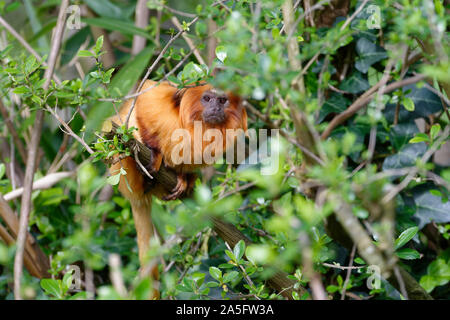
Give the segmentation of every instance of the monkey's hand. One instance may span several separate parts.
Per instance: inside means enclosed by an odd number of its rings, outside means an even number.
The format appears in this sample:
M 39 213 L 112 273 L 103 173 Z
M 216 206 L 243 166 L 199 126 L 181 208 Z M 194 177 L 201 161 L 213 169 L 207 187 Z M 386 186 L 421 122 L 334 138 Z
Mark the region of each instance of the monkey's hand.
M 194 186 L 195 181 L 197 177 L 194 173 L 178 173 L 177 176 L 177 183 L 174 189 L 171 190 L 171 193 L 163 197 L 163 200 L 167 201 L 172 200 L 174 200 L 190 194 Z

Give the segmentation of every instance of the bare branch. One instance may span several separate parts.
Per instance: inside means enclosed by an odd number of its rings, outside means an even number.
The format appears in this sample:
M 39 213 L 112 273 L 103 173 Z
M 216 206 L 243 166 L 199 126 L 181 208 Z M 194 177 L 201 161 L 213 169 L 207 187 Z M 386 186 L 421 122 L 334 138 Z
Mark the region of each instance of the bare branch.
M 24 190 L 21 201 L 20 224 L 17 240 L 17 247 L 14 264 L 14 289 L 15 299 L 22 300 L 21 289 L 21 282 L 24 251 L 30 210 L 31 210 L 31 196 L 34 174 L 37 164 L 36 157 L 37 159 L 38 150 L 44 118 L 44 111 L 41 109 L 36 112 L 36 118 L 29 151 L 28 152 L 26 169 L 24 183 Z M 68 0 L 62 0 L 55 30 L 48 62 L 48 67 L 45 71 L 44 76 L 45 81 L 43 85 L 44 90 L 48 89 L 54 72 L 56 61 L 59 51 L 64 30 L 66 13 L 69 2 Z
M 321 138 L 323 140 L 329 137 L 334 128 L 341 124 L 356 113 L 368 103 L 375 97 L 375 93 L 384 83 L 383 77 L 379 82 L 369 89 L 354 102 L 346 110 L 335 117 L 333 119 L 329 124 L 325 131 L 322 133 Z M 425 75 L 419 74 L 418 75 L 405 79 L 394 82 L 386 86 L 385 89 L 379 94 L 383 94 L 391 92 L 397 89 L 420 81 L 425 79 Z
M 52 173 L 42 178 L 37 180 L 33 183 L 32 190 L 39 190 L 51 188 L 55 184 L 64 179 L 72 176 L 76 173 L 73 172 L 60 172 L 56 173 Z M 8 193 L 3 196 L 6 201 L 10 201 L 19 197 L 23 194 L 24 188 L 21 187 L 12 191 Z

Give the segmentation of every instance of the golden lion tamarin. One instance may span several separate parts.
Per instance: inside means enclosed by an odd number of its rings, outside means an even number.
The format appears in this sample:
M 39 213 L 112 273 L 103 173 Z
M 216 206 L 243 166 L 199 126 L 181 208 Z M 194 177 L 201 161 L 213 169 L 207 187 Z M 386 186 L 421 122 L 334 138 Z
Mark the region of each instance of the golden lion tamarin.
M 150 241 L 154 233 L 151 216 L 152 195 L 168 200 L 176 199 L 185 194 L 192 188 L 195 177 L 191 174 L 195 169 L 207 165 L 205 161 L 197 162 L 193 159 L 203 159 L 203 150 L 212 143 L 213 147 L 212 153 L 216 156 L 230 147 L 228 139 L 223 139 L 214 145 L 214 140 L 210 143 L 202 141 L 199 148 L 194 148 L 194 143 L 185 146 L 181 153 L 188 151 L 191 155 L 181 154 L 177 151 L 180 147 L 179 139 L 174 139 L 172 134 L 181 128 L 193 141 L 194 137 L 194 127 L 200 123 L 203 130 L 213 129 L 224 137 L 228 136 L 227 129 L 247 131 L 247 115 L 239 97 L 231 93 L 225 93 L 215 89 L 209 83 L 189 88 L 178 89 L 167 82 L 157 84 L 153 81 L 147 80 L 144 85 L 132 111 L 129 121 L 129 127 L 135 127 L 139 130 L 134 131 L 134 137 L 152 150 L 153 156 L 151 167 L 146 168 L 151 174 L 158 171 L 162 163 L 171 168 L 177 173 L 177 186 L 169 193 L 162 187 L 145 175 L 131 156 L 116 162 L 110 168 L 110 174 L 117 174 L 121 167 L 126 170 L 126 175 L 121 177 L 118 188 L 123 195 L 130 200 L 136 229 L 141 271 L 145 264 Z M 125 122 L 132 104 L 132 100 L 125 102 L 118 114 L 109 119 L 120 126 Z M 174 160 L 174 153 L 192 161 L 184 161 L 180 163 Z M 151 270 L 151 274 L 154 279 L 160 278 L 156 267 Z

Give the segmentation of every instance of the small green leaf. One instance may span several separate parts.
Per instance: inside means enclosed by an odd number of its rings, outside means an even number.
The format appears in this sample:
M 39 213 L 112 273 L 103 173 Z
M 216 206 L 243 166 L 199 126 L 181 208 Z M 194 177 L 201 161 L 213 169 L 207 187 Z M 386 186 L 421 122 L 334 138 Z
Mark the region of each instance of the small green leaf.
M 418 133 L 413 138 L 409 140 L 409 143 L 429 142 L 430 141 L 428 135 L 424 133 Z
M 208 287 L 219 287 L 220 285 L 220 283 L 212 281 L 211 282 L 207 282 L 206 285 Z
M 236 258 L 234 254 L 232 254 L 234 253 L 228 250 L 225 250 L 226 255 L 233 261 L 236 261 Z
M 28 93 L 30 91 L 28 87 L 24 86 L 21 86 L 16 88 L 12 91 L 17 94 L 21 94 Z
M 107 183 L 111 185 L 117 185 L 119 183 L 121 174 L 119 172 L 118 174 L 111 176 L 106 179 Z
M 209 272 L 213 278 L 221 282 L 222 280 L 222 271 L 216 267 L 210 267 L 209 270 Z
M 420 253 L 417 251 L 413 249 L 407 248 L 403 248 L 396 251 L 396 255 L 401 259 L 408 260 L 412 260 L 419 259 L 420 257 Z
M 240 240 L 235 246 L 233 251 L 234 255 L 238 261 L 241 259 L 244 254 L 245 250 L 245 242 L 242 240 Z
M 0 179 L 2 178 L 5 173 L 6 169 L 5 165 L 2 163 L 0 163 Z
M 437 136 L 439 133 L 441 129 L 441 128 L 440 124 L 435 124 L 431 127 L 430 131 L 430 135 L 432 140 L 434 140 Z
M 339 290 L 339 287 L 334 285 L 330 285 L 326 287 L 326 289 L 329 293 L 333 293 Z
M 70 271 L 65 273 L 63 279 L 62 278 L 63 293 L 66 293 L 69 289 L 72 284 L 73 277 L 72 274 L 74 270 L 70 270 Z
M 77 55 L 79 57 L 90 57 L 94 56 L 94 54 L 88 50 L 80 50 Z
M 403 246 L 413 238 L 417 233 L 419 229 L 418 227 L 411 227 L 402 232 L 399 237 L 395 240 L 395 249 L 401 248 Z
M 52 295 L 58 299 L 62 299 L 61 282 L 60 280 L 50 279 L 42 279 L 40 282 L 41 287 L 43 288 L 46 293 Z
M 103 35 L 99 37 L 96 42 L 95 48 L 95 52 L 98 54 L 100 51 L 103 45 Z
M 239 274 L 237 271 L 233 271 L 226 273 L 223 277 L 223 282 L 225 283 L 230 282 L 236 278 Z
M 227 56 L 227 54 L 224 46 L 217 46 L 215 51 L 216 55 L 217 58 L 223 63 L 225 60 Z
M 406 110 L 410 111 L 411 112 L 415 110 L 415 106 L 414 101 L 410 98 L 407 97 L 403 99 L 403 104 Z

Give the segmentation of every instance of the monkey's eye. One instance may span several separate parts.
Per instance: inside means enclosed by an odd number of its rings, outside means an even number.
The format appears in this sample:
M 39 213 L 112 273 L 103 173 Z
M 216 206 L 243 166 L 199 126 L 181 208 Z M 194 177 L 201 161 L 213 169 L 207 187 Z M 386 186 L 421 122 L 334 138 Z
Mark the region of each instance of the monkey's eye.
M 204 95 L 206 96 L 203 96 L 203 100 L 207 102 L 211 101 L 210 100 L 210 97 L 208 95 Z
M 218 99 L 220 104 L 225 104 L 227 102 L 227 98 L 225 97 L 221 97 Z

